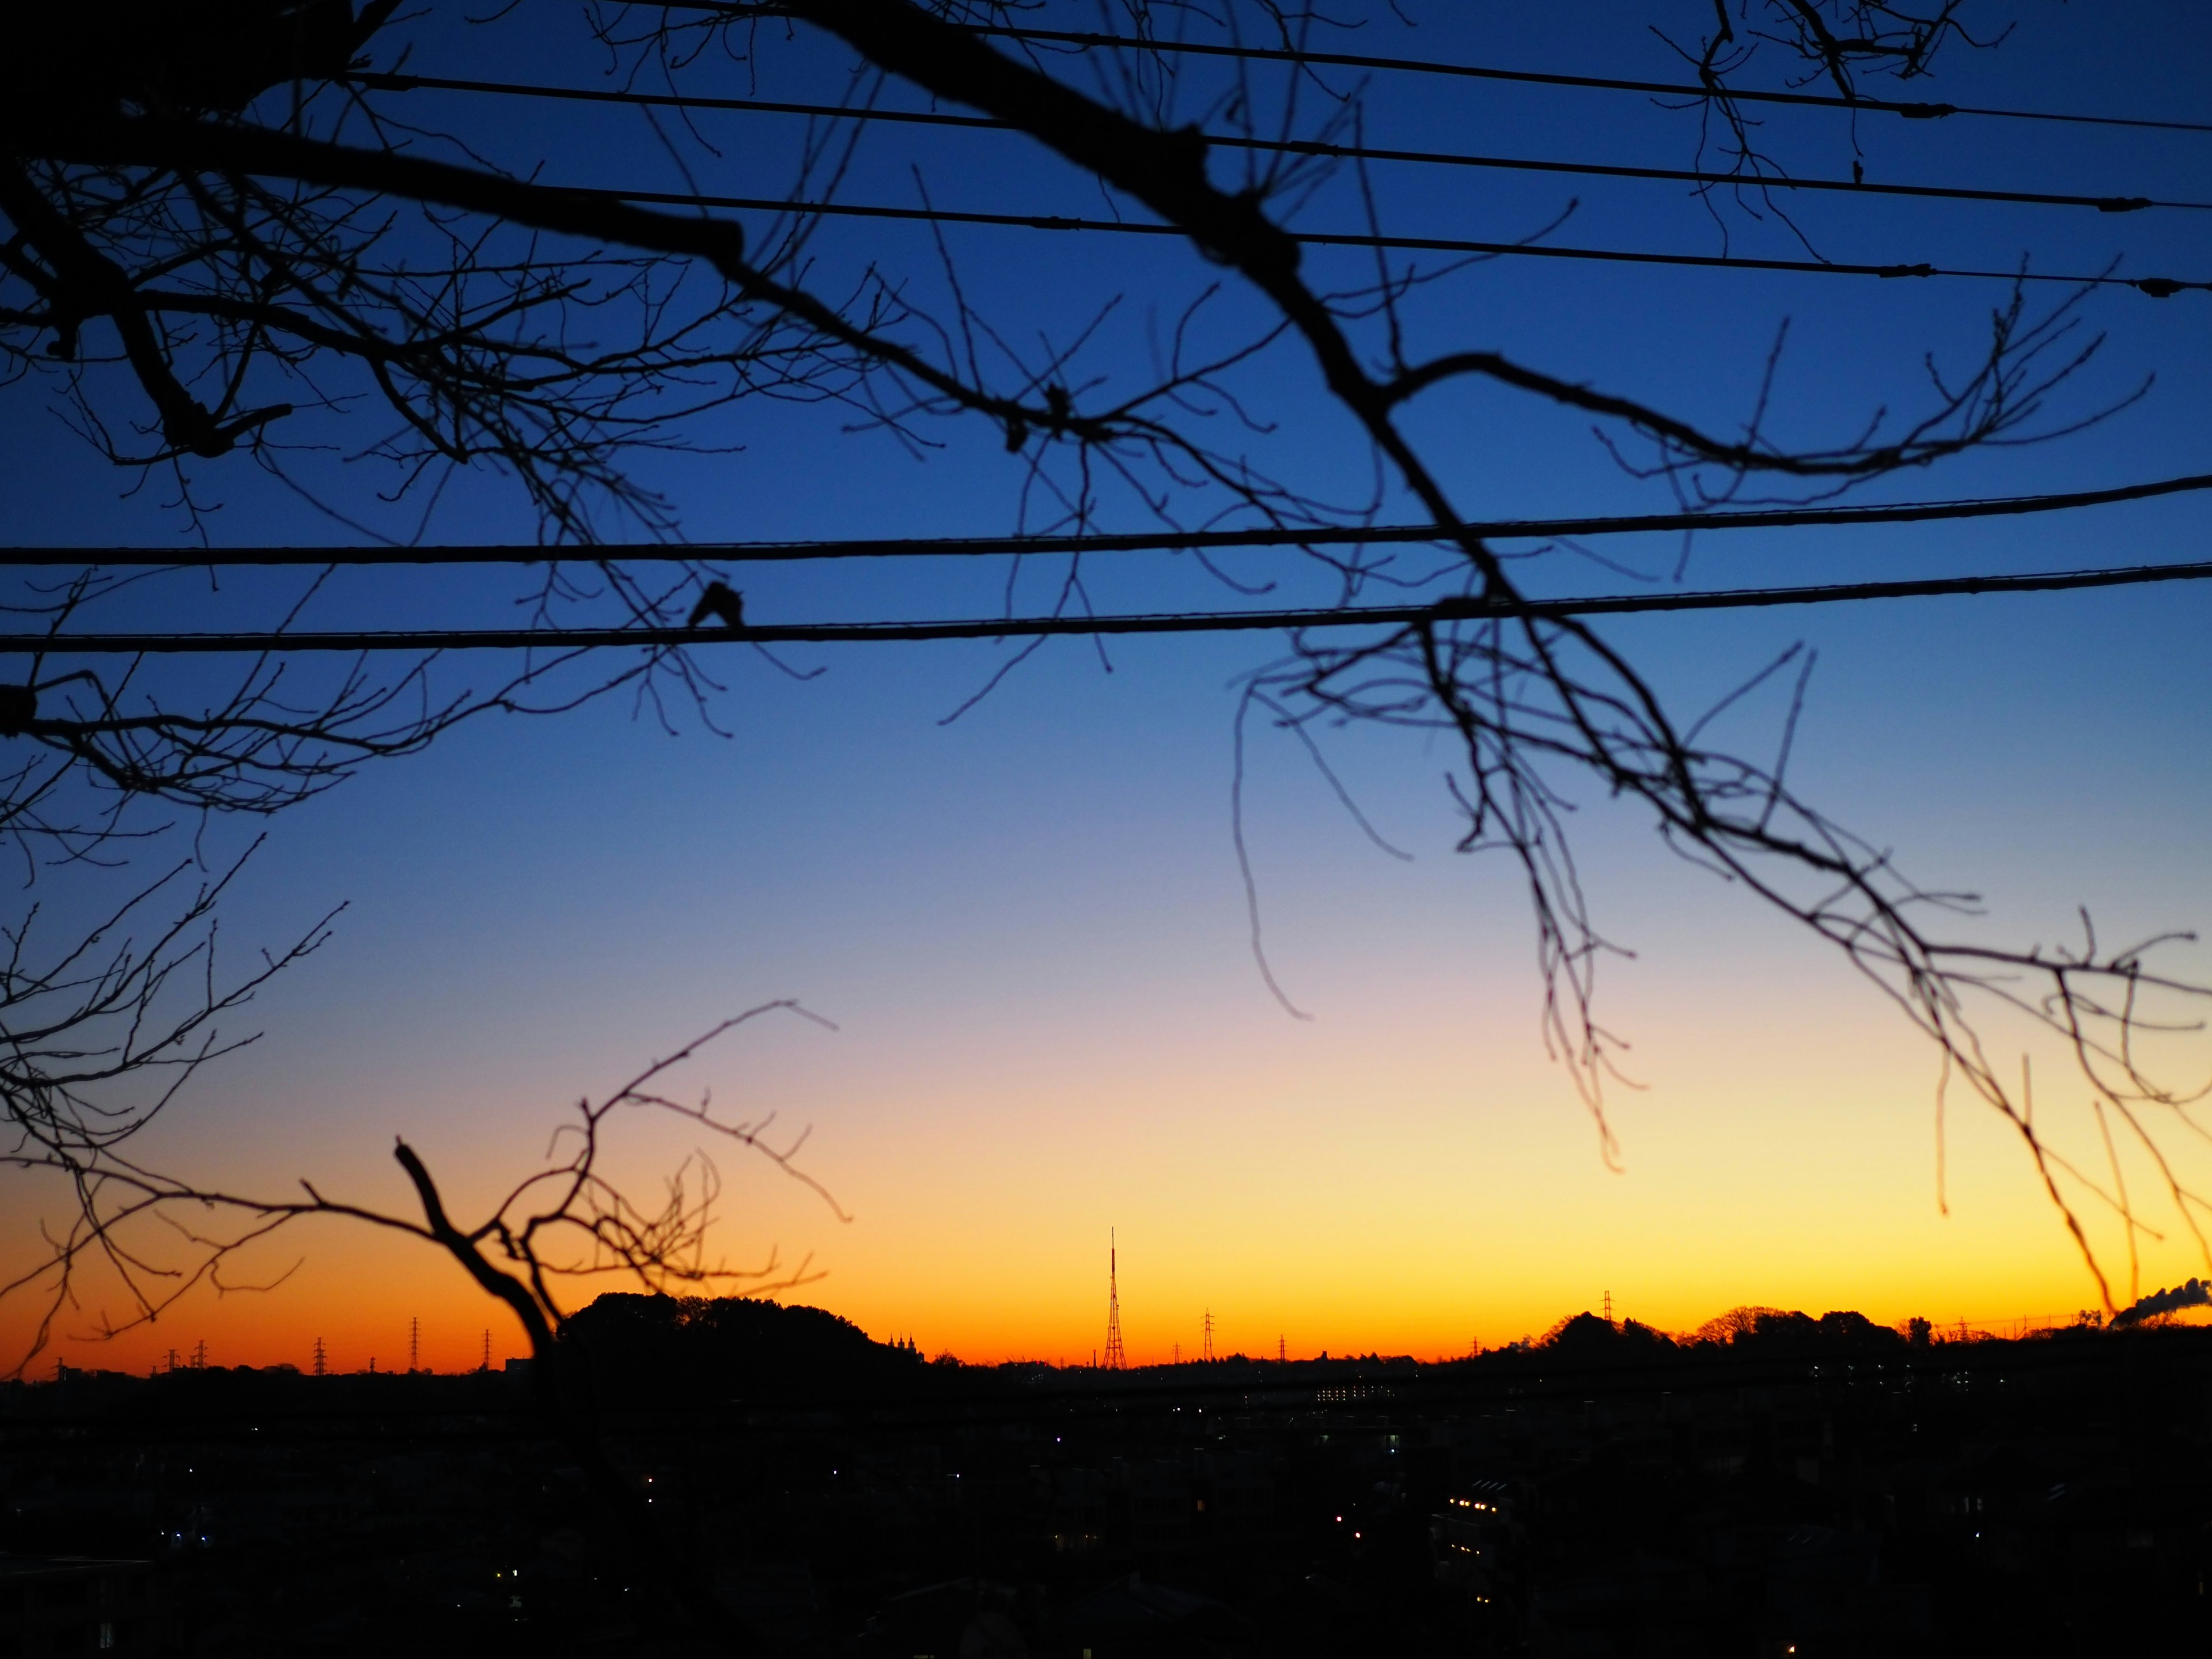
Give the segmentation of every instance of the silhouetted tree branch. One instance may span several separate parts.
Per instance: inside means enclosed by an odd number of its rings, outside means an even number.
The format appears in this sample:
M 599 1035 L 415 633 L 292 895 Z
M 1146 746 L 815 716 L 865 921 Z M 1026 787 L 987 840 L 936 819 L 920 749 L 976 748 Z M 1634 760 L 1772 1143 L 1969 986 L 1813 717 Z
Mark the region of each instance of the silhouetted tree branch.
M 542 1165 L 523 1177 L 471 1228 L 455 1224 L 423 1158 L 403 1140 L 393 1154 L 416 1191 L 419 1217 L 330 1198 L 306 1179 L 300 1199 L 259 1198 L 174 1177 L 138 1163 L 123 1144 L 168 1097 L 163 1094 L 133 1120 L 120 1119 L 74 1093 L 88 1084 L 170 1064 L 189 1070 L 218 1051 L 205 1046 L 169 1059 L 208 1022 L 204 1012 L 165 1028 L 156 1047 L 118 1048 L 97 1070 L 30 1072 L 35 1053 L 0 1077 L 0 1085 L 36 1098 L 23 1112 L 45 1132 L 21 1136 L 0 1158 L 0 1168 L 64 1177 L 82 1199 L 77 1213 L 46 1255 L 0 1289 L 0 1295 L 33 1290 L 47 1299 L 40 1341 L 76 1299 L 82 1273 L 97 1262 L 114 1271 L 130 1309 L 120 1321 L 102 1316 L 101 1334 L 116 1334 L 156 1318 L 198 1285 L 215 1283 L 240 1254 L 306 1217 L 333 1216 L 407 1234 L 446 1250 L 482 1289 L 510 1309 L 547 1363 L 569 1311 L 561 1287 L 617 1278 L 653 1294 L 686 1294 L 737 1285 L 760 1292 L 811 1281 L 810 1261 L 787 1270 L 775 1254 L 754 1267 L 733 1267 L 709 1248 L 723 1187 L 717 1164 L 702 1148 L 669 1174 L 656 1203 L 639 1200 L 610 1178 L 601 1164 L 615 1122 L 643 1113 L 683 1120 L 707 1139 L 763 1158 L 816 1194 L 841 1220 L 847 1218 L 826 1188 L 796 1162 L 805 1132 L 780 1146 L 769 1138 L 774 1118 L 735 1121 L 659 1091 L 659 1079 L 731 1030 L 780 1012 L 835 1029 L 794 1001 L 762 1005 L 725 1021 L 598 1100 L 580 1099 L 574 1120 L 556 1128 Z M 143 985 L 173 969 L 173 952 L 122 958 L 78 1005 L 132 1026 L 159 991 Z M 182 1259 L 166 1259 L 146 1241 L 163 1239 L 165 1227 L 188 1243 Z M 283 963 L 276 961 L 219 1004 L 231 1007 Z M 83 1030 L 88 1017 L 73 1006 L 61 1029 Z M 191 921 L 211 908 L 216 892 L 207 891 Z M 294 954 L 321 943 L 319 932 Z
M 658 1295 L 763 1293 L 811 1282 L 810 1259 L 786 1267 L 774 1250 L 755 1265 L 732 1266 L 712 1241 L 723 1185 L 714 1158 L 702 1147 L 667 1176 L 658 1202 L 640 1202 L 609 1177 L 601 1164 L 617 1120 L 643 1113 L 675 1117 L 714 1143 L 761 1158 L 815 1193 L 839 1219 L 849 1219 L 824 1187 L 796 1162 L 804 1132 L 779 1144 L 768 1138 L 774 1117 L 741 1121 L 717 1116 L 708 1100 L 682 1101 L 664 1091 L 663 1078 L 727 1031 L 772 1013 L 788 1012 L 827 1027 L 830 1023 L 791 1000 L 765 1004 L 726 1020 L 602 1097 L 579 1101 L 574 1119 L 556 1130 L 544 1160 L 471 1225 L 456 1221 L 424 1157 L 403 1139 L 393 1148 L 416 1200 L 412 1213 L 331 1197 L 303 1178 L 299 1198 L 276 1198 L 226 1190 L 157 1173 L 120 1147 L 131 1127 L 72 1115 L 66 1079 L 46 1079 L 52 1129 L 42 1137 L 20 1136 L 0 1157 L 0 1170 L 66 1181 L 79 1199 L 75 1216 L 40 1260 L 0 1287 L 0 1296 L 34 1294 L 46 1304 L 27 1362 L 70 1309 L 82 1306 L 87 1277 L 101 1270 L 130 1299 L 130 1312 L 100 1327 L 110 1335 L 155 1320 L 196 1287 L 266 1289 L 230 1282 L 225 1273 L 288 1228 L 311 1218 L 358 1223 L 435 1247 L 514 1316 L 529 1341 L 537 1395 L 552 1431 L 586 1474 L 633 1570 L 662 1586 L 699 1630 L 745 1647 L 737 1621 L 713 1598 L 690 1539 L 646 1502 L 635 1480 L 609 1452 L 599 1420 L 595 1388 L 561 1339 L 574 1305 L 563 1289 L 616 1281 Z

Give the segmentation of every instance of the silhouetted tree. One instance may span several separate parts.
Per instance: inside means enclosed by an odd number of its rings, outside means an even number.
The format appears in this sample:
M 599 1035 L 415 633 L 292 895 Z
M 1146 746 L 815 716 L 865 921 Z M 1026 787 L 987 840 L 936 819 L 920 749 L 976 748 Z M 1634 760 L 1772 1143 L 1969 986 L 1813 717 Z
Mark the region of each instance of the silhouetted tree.
M 1630 1362 L 1654 1358 L 1673 1349 L 1674 1343 L 1665 1334 L 1631 1318 L 1615 1323 L 1585 1311 L 1560 1321 L 1536 1345 L 1570 1358 L 1601 1363 L 1610 1361 Z
M 1830 1311 L 1816 1318 L 1800 1311 L 1746 1305 L 1734 1309 L 1700 1325 L 1692 1340 L 1702 1343 L 1794 1352 L 1848 1348 L 1859 1349 L 1893 1346 L 1905 1340 L 1893 1328 L 1877 1325 L 1855 1310 Z M 1911 1322 L 1924 1328 L 1924 1321 Z
M 609 1177 L 602 1163 L 621 1121 L 641 1115 L 676 1117 L 714 1144 L 761 1158 L 813 1191 L 842 1220 L 835 1200 L 794 1161 L 804 1132 L 779 1145 L 768 1138 L 773 1118 L 737 1121 L 664 1091 L 665 1076 L 732 1029 L 777 1012 L 828 1024 L 794 1002 L 765 1004 L 731 1018 L 598 1099 L 584 1098 L 553 1135 L 545 1159 L 478 1217 L 456 1218 L 425 1159 L 403 1139 L 392 1152 L 416 1195 L 413 1211 L 387 1210 L 329 1194 L 303 1177 L 297 1197 L 236 1191 L 166 1175 L 111 1153 L 81 1179 L 79 1209 L 48 1259 L 0 1291 L 45 1295 L 49 1321 L 70 1300 L 82 1263 L 95 1256 L 121 1278 L 137 1310 L 118 1330 L 149 1322 L 198 1285 L 222 1284 L 225 1268 L 306 1218 L 331 1217 L 402 1235 L 439 1250 L 512 1316 L 529 1341 L 533 1387 L 550 1432 L 589 1479 L 595 1500 L 630 1569 L 658 1586 L 693 1626 L 746 1646 L 742 1628 L 714 1598 L 694 1537 L 647 1496 L 608 1448 L 599 1414 L 607 1400 L 682 1401 L 687 1379 L 650 1369 L 668 1356 L 649 1341 L 633 1352 L 607 1353 L 608 1326 L 629 1325 L 625 1338 L 664 1320 L 623 1318 L 626 1302 L 738 1327 L 726 1292 L 766 1293 L 811 1282 L 811 1257 L 787 1267 L 772 1249 L 753 1264 L 732 1265 L 711 1237 L 723 1184 L 714 1157 L 702 1149 L 666 1176 L 658 1203 L 642 1205 Z M 574 1330 L 578 1307 L 608 1282 L 637 1287 L 645 1297 L 618 1299 Z M 748 1353 L 755 1377 L 773 1364 L 772 1357 Z M 822 1368 L 801 1362 L 793 1375 L 803 1382 Z
M 634 1401 L 724 1405 L 742 1399 L 825 1402 L 852 1398 L 896 1395 L 924 1385 L 933 1373 L 914 1347 L 877 1343 L 848 1322 L 817 1307 L 786 1306 L 757 1296 L 707 1296 L 609 1291 L 565 1317 L 561 1328 L 563 1365 L 586 1370 L 593 1390 Z

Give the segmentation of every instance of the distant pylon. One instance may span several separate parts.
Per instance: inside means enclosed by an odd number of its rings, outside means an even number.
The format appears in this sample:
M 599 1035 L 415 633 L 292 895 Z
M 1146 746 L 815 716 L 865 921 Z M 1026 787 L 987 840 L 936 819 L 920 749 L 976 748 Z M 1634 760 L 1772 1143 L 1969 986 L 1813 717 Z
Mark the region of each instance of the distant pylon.
M 1103 1368 L 1113 1370 L 1126 1370 L 1126 1358 L 1119 1317 L 1117 1271 L 1117 1247 L 1113 1231 L 1109 1229 L 1109 1309 Z
M 314 1340 L 313 1358 L 312 1374 L 317 1376 L 327 1376 L 326 1354 L 323 1340 L 319 1336 Z
M 1283 1336 L 1279 1334 L 1279 1347 L 1278 1357 L 1279 1362 L 1286 1362 L 1286 1339 Z
M 1213 1322 L 1208 1309 L 1204 1315 L 1203 1328 L 1203 1359 L 1209 1364 L 1215 1359 L 1213 1339 Z
M 488 1372 L 490 1366 L 490 1347 L 489 1328 L 483 1331 L 482 1361 L 480 1370 Z
M 1604 1293 L 1604 1317 L 1609 1325 L 1613 1320 L 1612 1303 L 1609 1290 Z
M 204 1370 L 206 1364 L 207 1349 L 205 1341 L 203 1338 L 196 1346 L 191 1363 L 191 1368 L 197 1370 Z
M 412 1374 L 419 1369 L 419 1317 L 410 1317 L 409 1373 Z

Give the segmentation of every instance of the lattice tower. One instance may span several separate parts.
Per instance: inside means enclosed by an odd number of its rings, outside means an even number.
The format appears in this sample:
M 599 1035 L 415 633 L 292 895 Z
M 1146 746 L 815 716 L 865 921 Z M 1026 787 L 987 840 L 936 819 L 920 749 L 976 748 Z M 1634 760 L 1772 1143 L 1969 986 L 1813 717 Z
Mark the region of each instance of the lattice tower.
M 1117 1249 L 1113 1231 L 1109 1231 L 1109 1320 L 1103 1368 L 1113 1370 L 1125 1370 L 1127 1364 L 1119 1316 L 1117 1273 Z

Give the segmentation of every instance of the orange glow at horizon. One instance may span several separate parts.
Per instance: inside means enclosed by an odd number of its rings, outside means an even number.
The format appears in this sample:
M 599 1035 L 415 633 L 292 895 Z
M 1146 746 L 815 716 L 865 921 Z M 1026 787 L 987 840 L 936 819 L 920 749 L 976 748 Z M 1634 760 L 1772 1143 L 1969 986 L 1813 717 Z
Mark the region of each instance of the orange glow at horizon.
M 777 1298 L 828 1308 L 882 1341 L 907 1337 L 969 1362 L 1088 1363 L 1104 1339 L 1107 1231 L 1119 1230 L 1122 1323 L 1133 1364 L 1194 1353 L 1210 1308 L 1220 1352 L 1450 1357 L 1540 1334 L 1565 1316 L 1601 1308 L 1678 1333 L 1742 1304 L 1986 1325 L 2069 1319 L 2098 1295 L 2004 1126 L 1954 1103 L 1949 1122 L 1948 1216 L 1936 1202 L 1929 1065 L 1909 1037 L 1874 1019 L 1792 1023 L 1793 1064 L 1781 1084 L 1749 1042 L 1719 1049 L 1702 1020 L 1647 1018 L 1642 1069 L 1661 1084 L 1610 1101 L 1625 1167 L 1608 1170 L 1562 1079 L 1498 1018 L 1434 1037 L 1444 1009 L 1411 1000 L 1276 1037 L 1267 1059 L 1199 1025 L 1136 1051 L 1095 1039 L 1075 1061 L 1040 1044 L 984 1063 L 890 1043 L 883 1053 L 781 1040 L 728 1056 L 726 1068 L 759 1088 L 801 1091 L 791 1116 L 817 1124 L 810 1164 L 857 1219 L 842 1225 L 796 1182 L 733 1162 L 721 1239 L 734 1264 L 808 1275 Z M 404 1368 L 410 1319 L 421 1319 L 422 1364 L 453 1372 L 525 1352 L 520 1329 L 430 1244 L 325 1220 L 258 1247 L 226 1277 L 271 1288 L 195 1292 L 155 1324 L 102 1342 L 86 1334 L 124 1306 L 112 1285 L 91 1287 L 41 1362 L 145 1372 L 206 1342 L 209 1364 L 309 1366 L 318 1337 L 333 1371 Z M 394 1128 L 423 1149 L 461 1215 L 541 1133 L 462 1133 L 455 1102 L 417 1101 L 368 1125 L 341 1167 L 404 1212 L 404 1194 L 371 1148 Z M 2202 1272 L 2172 1247 L 2144 1257 L 2141 1291 Z M 632 1167 L 637 1179 L 679 1158 L 689 1142 L 647 1137 Z M 272 1188 L 289 1176 L 296 1146 L 258 1153 Z M 0 1334 L 21 1352 L 28 1304 L 14 1302 Z M 1495 1054 L 1480 1079 L 1463 1074 L 1458 1049 Z

